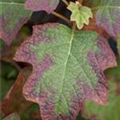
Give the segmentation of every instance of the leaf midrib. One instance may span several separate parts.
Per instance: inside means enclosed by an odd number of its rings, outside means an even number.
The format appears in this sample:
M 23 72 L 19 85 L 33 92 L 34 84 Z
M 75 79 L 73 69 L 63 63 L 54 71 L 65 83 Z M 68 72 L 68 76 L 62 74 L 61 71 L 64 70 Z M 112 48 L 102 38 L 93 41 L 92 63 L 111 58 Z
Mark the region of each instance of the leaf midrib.
M 68 53 L 67 58 L 64 64 L 65 66 L 63 72 L 63 76 L 61 86 L 60 92 L 57 104 L 56 106 L 57 106 L 60 100 L 60 97 L 62 93 L 63 89 L 63 85 L 65 78 L 65 76 L 67 65 L 69 59 L 70 53 L 71 55 L 72 42 L 74 38 L 74 30 L 72 30 L 70 41 L 69 45 L 70 43 L 69 48 L 69 49 Z

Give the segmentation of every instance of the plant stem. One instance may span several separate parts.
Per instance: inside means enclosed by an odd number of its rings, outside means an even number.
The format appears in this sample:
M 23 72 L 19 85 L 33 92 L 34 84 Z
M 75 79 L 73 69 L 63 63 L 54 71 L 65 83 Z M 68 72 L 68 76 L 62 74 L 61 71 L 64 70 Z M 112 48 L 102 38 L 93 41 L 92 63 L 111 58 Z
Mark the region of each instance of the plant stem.
M 76 22 L 73 22 L 72 29 L 73 33 L 76 29 L 78 27 L 76 26 Z
M 62 15 L 54 11 L 53 10 L 52 14 L 62 19 L 63 20 L 71 26 L 71 21 Z
M 68 7 L 69 4 L 67 0 L 62 0 L 62 2 L 66 4 Z

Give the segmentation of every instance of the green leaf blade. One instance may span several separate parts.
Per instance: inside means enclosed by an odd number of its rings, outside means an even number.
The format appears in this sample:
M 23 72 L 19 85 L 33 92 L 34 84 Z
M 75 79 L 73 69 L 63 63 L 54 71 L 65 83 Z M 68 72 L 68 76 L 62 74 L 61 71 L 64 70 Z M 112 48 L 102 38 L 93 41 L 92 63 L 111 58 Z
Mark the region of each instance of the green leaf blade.
M 33 65 L 33 71 L 26 84 L 25 85 L 23 90 L 25 98 L 31 101 L 38 103 L 40 107 L 43 120 L 60 120 L 64 119 L 71 120 L 75 120 L 75 119 L 81 108 L 82 102 L 86 99 L 91 99 L 101 104 L 105 104 L 107 97 L 107 92 L 108 90 L 106 85 L 106 81 L 103 74 L 103 70 L 109 67 L 116 65 L 115 61 L 115 57 L 108 46 L 107 42 L 102 40 L 104 38 L 99 38 L 97 34 L 93 32 L 89 31 L 83 32 L 77 31 L 73 32 L 72 30 L 65 26 L 57 23 L 51 24 L 50 23 L 42 26 L 34 26 L 34 32 L 31 38 L 24 42 L 21 47 L 17 52 L 14 58 L 17 61 L 27 62 Z M 102 59 L 97 59 L 100 55 Z M 106 62 L 103 61 L 108 61 Z

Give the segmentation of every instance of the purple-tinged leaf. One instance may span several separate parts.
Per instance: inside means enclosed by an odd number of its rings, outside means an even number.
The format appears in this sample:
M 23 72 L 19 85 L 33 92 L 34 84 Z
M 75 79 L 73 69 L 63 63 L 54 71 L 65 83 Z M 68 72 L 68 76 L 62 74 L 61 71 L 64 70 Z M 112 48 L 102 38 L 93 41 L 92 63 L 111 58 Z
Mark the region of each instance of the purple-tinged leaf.
M 95 15 L 96 13 L 96 19 L 97 25 L 104 28 L 109 34 L 110 35 L 116 38 L 118 38 L 118 36 L 120 29 L 120 0 L 83 0 L 84 5 L 91 7 L 92 10 Z
M 116 37 L 114 38 L 118 38 L 118 36 L 120 29 L 120 0 L 102 0 L 101 2 L 101 6 L 97 7 L 99 8 L 97 13 L 96 16 L 96 21 L 98 25 L 104 28 L 105 28 L 105 29 L 110 35 Z
M 103 71 L 109 67 L 112 67 L 116 65 L 115 57 L 110 48 L 106 40 L 97 35 L 97 33 L 90 31 L 73 31 L 69 28 L 63 25 L 55 23 L 51 24 L 50 23 L 43 25 L 34 27 L 33 34 L 27 41 L 25 41 L 15 55 L 14 60 L 19 61 L 26 62 L 32 64 L 33 68 L 32 74 L 30 76 L 24 87 L 23 92 L 26 99 L 35 102 L 39 104 L 43 120 L 75 120 L 78 113 L 85 99 L 93 100 L 100 104 L 106 104 L 108 89 L 106 83 L 106 79 L 103 73 Z
M 27 0 L 25 4 L 26 9 L 30 10 L 35 11 L 45 10 L 46 12 L 50 13 L 54 10 L 55 10 L 59 2 L 59 0 Z
M 15 37 L 18 32 L 23 25 L 24 24 L 27 22 L 31 14 L 31 11 L 28 11 L 24 9 L 24 4 L 25 0 L 0 0 L 0 9 L 1 7 L 0 16 L 0 38 L 4 40 L 6 43 L 6 44 L 10 45 L 12 41 Z

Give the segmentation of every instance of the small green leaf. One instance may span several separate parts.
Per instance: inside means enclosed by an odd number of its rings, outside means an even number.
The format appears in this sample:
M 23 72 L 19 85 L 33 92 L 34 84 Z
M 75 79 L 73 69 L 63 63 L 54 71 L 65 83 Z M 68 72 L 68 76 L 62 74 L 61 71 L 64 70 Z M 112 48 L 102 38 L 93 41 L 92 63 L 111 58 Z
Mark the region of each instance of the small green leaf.
M 70 20 L 71 18 L 71 21 L 75 21 L 77 23 L 77 27 L 80 29 L 82 29 L 85 23 L 87 26 L 89 23 L 89 18 L 92 18 L 93 16 L 92 12 L 90 8 L 84 6 L 80 6 L 72 2 L 71 1 L 68 7 L 68 9 L 72 12 L 71 16 Z

